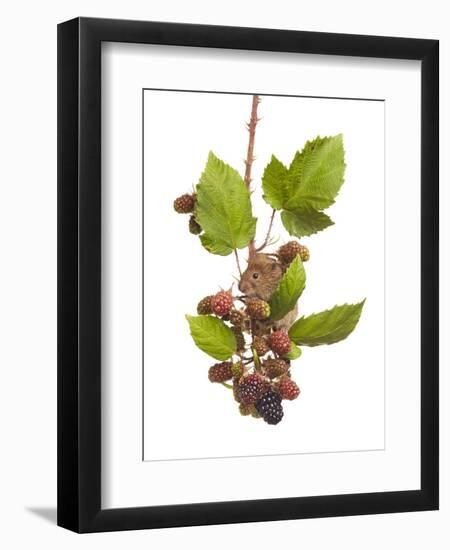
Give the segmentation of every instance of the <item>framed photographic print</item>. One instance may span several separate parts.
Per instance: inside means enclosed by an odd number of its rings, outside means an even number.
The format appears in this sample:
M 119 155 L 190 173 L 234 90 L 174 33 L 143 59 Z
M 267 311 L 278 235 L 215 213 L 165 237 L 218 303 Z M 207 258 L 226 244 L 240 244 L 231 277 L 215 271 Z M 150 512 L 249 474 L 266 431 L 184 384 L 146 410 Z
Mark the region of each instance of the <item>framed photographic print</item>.
M 428 40 L 150 22 L 77 18 L 58 26 L 58 524 L 78 532 L 86 532 L 427 510 L 438 509 L 438 41 Z

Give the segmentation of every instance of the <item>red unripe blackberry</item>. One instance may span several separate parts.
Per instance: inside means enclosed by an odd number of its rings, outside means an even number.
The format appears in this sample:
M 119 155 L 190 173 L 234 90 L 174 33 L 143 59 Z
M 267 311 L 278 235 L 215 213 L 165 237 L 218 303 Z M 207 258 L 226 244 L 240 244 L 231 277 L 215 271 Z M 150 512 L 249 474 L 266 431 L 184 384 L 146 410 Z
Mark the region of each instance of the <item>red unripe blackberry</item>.
M 283 355 L 287 353 L 291 350 L 291 342 L 289 338 L 288 333 L 284 330 L 273 331 L 269 336 L 269 345 L 272 350 L 279 355 Z
M 252 343 L 252 346 L 258 356 L 264 356 L 270 349 L 268 344 L 265 338 L 260 336 L 255 336 Z
M 264 380 L 259 374 L 254 373 L 244 377 L 241 381 L 238 388 L 238 396 L 241 403 L 245 405 L 251 405 L 256 403 L 262 394 L 267 388 L 267 384 Z
M 272 390 L 270 390 L 263 394 L 256 404 L 256 408 L 258 412 L 263 418 L 265 422 L 269 424 L 274 425 L 278 424 L 281 420 L 283 416 L 283 410 L 281 402 L 281 396 L 277 393 Z
M 200 301 L 197 306 L 197 313 L 200 315 L 208 315 L 212 313 L 211 302 L 213 296 L 207 296 L 200 300 Z
M 184 194 L 174 200 L 173 206 L 176 212 L 183 214 L 192 213 L 194 209 L 195 203 L 195 196 L 190 194 Z
M 218 316 L 222 317 L 230 313 L 233 305 L 233 299 L 231 293 L 227 291 L 222 290 L 213 296 L 211 300 L 211 306 L 212 312 Z
M 272 379 L 279 377 L 287 373 L 289 366 L 286 362 L 281 359 L 271 359 L 271 358 L 264 361 L 263 364 L 264 374 Z
M 246 309 L 248 314 L 252 319 L 261 320 L 267 319 L 270 315 L 270 307 L 268 303 L 258 298 L 247 298 L 245 304 L 246 302 Z
M 210 367 L 208 373 L 208 377 L 211 382 L 224 382 L 232 378 L 232 362 L 223 362 L 213 365 L 215 366 Z
M 303 262 L 308 261 L 310 256 L 308 248 L 306 246 L 302 245 L 296 241 L 290 241 L 279 248 L 277 252 L 278 256 L 280 260 L 283 264 L 288 265 L 294 260 L 298 254 Z
M 278 388 L 279 393 L 282 399 L 293 400 L 297 398 L 300 394 L 300 390 L 297 384 L 290 378 L 284 375 L 280 380 Z

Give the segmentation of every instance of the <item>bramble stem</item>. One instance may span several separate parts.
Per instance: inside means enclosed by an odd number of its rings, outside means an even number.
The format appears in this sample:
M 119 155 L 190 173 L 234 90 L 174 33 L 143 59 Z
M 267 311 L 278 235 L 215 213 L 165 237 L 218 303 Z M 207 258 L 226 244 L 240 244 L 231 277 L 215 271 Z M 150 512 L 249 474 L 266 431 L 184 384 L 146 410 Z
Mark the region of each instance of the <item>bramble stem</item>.
M 245 161 L 245 170 L 244 181 L 249 191 L 250 191 L 250 185 L 252 180 L 251 173 L 253 161 L 255 160 L 254 153 L 255 133 L 258 120 L 257 111 L 260 100 L 259 95 L 253 95 L 252 102 L 252 106 L 250 120 L 247 124 L 247 126 L 249 133 L 249 137 L 247 153 L 247 157 Z M 253 239 L 249 244 L 248 248 L 249 250 L 249 256 L 255 254 L 255 244 Z
M 242 273 L 240 265 L 239 257 L 238 254 L 237 249 L 234 249 L 234 252 L 237 265 L 240 277 L 242 277 Z
M 265 240 L 264 241 L 262 245 L 256 249 L 257 253 L 261 251 L 267 246 L 269 242 L 272 229 L 276 211 L 277 210 L 273 209 L 272 212 L 268 229 Z

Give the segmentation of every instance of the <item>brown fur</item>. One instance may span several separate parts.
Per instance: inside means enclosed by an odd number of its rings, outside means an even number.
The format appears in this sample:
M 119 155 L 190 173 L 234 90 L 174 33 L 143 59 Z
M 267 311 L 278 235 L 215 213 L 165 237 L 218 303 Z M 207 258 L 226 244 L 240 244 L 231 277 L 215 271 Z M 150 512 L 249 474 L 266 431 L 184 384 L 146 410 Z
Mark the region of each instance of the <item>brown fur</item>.
M 257 253 L 250 260 L 247 268 L 240 279 L 239 290 L 248 297 L 256 297 L 265 301 L 269 301 L 283 274 L 283 270 L 281 264 L 273 258 L 265 254 Z M 256 279 L 253 277 L 257 275 Z
M 240 279 L 239 290 L 245 295 L 249 297 L 256 297 L 265 301 L 269 301 L 283 275 L 283 269 L 280 262 L 267 254 L 259 253 L 250 258 L 247 268 Z M 276 329 L 288 329 L 296 319 L 297 313 L 297 306 L 283 318 L 273 324 Z M 257 273 L 257 279 L 253 276 Z

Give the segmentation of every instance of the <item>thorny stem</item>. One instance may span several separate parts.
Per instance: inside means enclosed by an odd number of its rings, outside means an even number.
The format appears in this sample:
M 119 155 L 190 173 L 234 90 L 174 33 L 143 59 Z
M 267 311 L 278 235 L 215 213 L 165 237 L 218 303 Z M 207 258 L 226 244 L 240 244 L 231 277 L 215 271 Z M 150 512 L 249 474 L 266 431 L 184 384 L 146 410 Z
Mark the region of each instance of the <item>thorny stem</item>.
M 260 100 L 259 95 L 253 95 L 250 121 L 246 124 L 249 132 L 249 137 L 247 153 L 247 157 L 245 161 L 245 170 L 244 181 L 249 191 L 250 191 L 250 185 L 252 180 L 251 175 L 252 165 L 255 158 L 254 155 L 254 147 L 256 126 L 258 121 L 257 111 Z M 249 257 L 255 253 L 255 244 L 253 239 L 249 244 L 248 248 L 249 252 Z
M 262 245 L 256 249 L 256 253 L 261 251 L 267 246 L 269 242 L 272 229 L 276 211 L 277 210 L 273 209 L 272 212 L 268 229 L 265 240 L 264 241 Z

